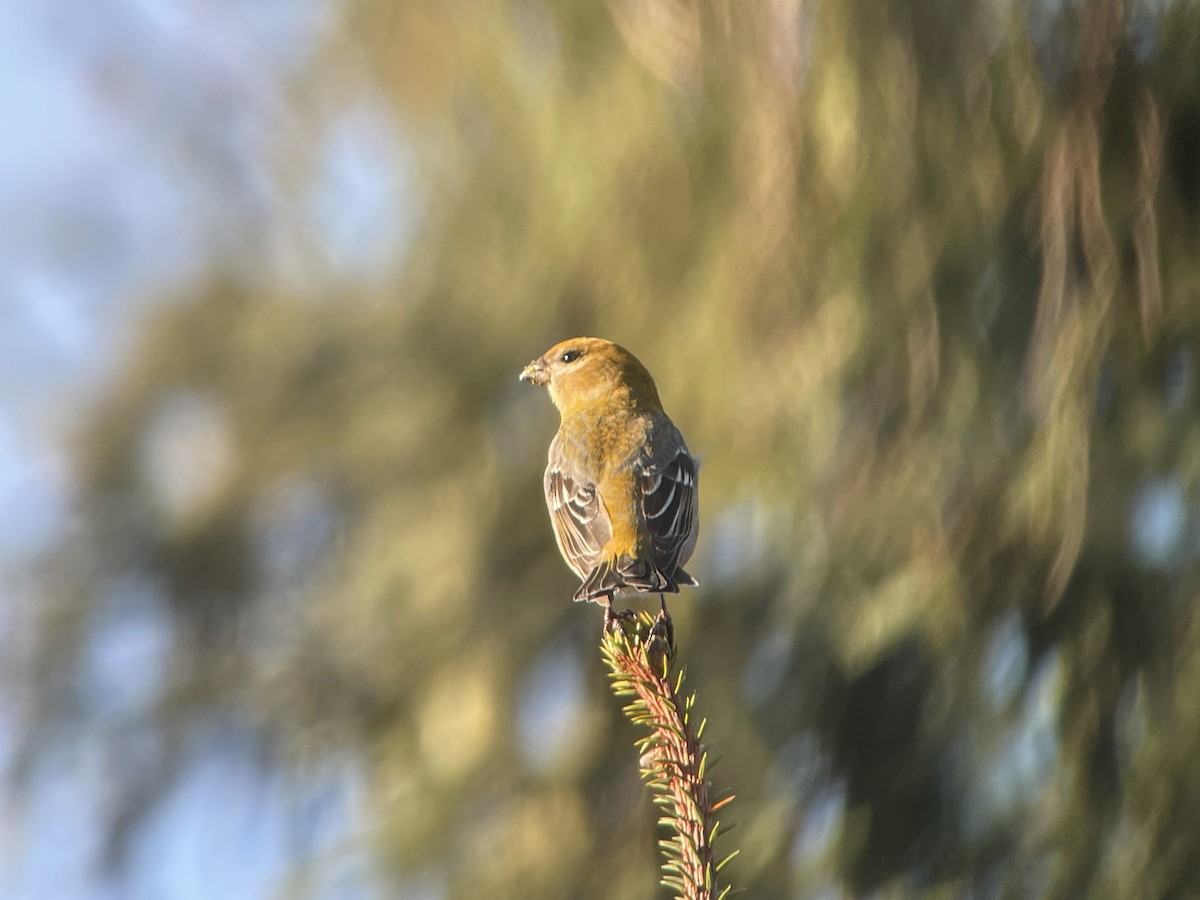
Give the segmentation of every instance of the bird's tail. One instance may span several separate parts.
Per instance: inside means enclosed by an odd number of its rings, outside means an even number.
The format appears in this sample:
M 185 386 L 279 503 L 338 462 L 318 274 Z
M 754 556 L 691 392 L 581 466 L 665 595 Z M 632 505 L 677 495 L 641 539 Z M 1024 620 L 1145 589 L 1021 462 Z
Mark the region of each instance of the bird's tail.
M 675 583 L 679 586 L 687 586 L 691 587 L 700 586 L 696 578 L 681 568 L 676 568 L 674 577 Z
M 678 593 L 680 585 L 691 586 L 699 585 L 695 578 L 680 568 L 676 569 L 673 578 L 645 559 L 638 559 L 628 555 L 622 555 L 616 558 L 604 559 L 589 574 L 573 597 L 576 601 L 597 600 L 620 591 L 647 593 Z

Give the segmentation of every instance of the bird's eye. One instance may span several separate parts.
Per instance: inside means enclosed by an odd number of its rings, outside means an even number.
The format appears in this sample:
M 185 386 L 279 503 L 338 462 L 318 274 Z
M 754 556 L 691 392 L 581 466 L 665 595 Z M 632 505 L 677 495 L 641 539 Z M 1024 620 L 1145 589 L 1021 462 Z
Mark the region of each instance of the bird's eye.
M 581 350 L 572 349 L 564 352 L 560 357 L 561 362 L 569 364 L 579 359 L 583 355 Z

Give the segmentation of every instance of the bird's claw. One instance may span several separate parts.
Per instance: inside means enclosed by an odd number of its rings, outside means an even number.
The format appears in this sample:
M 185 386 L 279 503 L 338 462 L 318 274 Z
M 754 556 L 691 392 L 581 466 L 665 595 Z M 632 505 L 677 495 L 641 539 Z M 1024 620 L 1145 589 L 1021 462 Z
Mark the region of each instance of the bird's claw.
M 673 621 L 665 605 L 665 601 L 661 603 L 660 610 L 651 629 L 651 636 L 663 639 L 670 648 L 674 648 L 674 630 Z
M 605 607 L 604 629 L 605 633 L 615 633 L 616 629 L 624 623 L 632 620 L 634 616 L 633 611 L 629 609 L 621 610 L 614 610 L 611 604 L 611 597 Z

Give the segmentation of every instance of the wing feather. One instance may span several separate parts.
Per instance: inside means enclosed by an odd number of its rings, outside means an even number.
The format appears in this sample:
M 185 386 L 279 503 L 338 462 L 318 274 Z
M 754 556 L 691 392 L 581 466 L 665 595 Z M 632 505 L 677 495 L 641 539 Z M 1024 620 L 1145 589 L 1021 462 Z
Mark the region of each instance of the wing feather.
M 656 429 L 656 440 L 643 460 L 641 472 L 642 507 L 647 529 L 650 534 L 655 567 L 678 584 L 695 584 L 695 579 L 680 568 L 691 556 L 697 536 L 698 464 L 689 452 L 680 434 L 673 424 L 668 419 Z
M 607 513 L 599 499 L 595 484 L 583 475 L 564 452 L 561 440 L 557 436 L 551 445 L 544 481 L 545 495 L 556 540 L 563 557 L 579 578 L 584 579 L 597 567 L 603 548 L 612 534 Z

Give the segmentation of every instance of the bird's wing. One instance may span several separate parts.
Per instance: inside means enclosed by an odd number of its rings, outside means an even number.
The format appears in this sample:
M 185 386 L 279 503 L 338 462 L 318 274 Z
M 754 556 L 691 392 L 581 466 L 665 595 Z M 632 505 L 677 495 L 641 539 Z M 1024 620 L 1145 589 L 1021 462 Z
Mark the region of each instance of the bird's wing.
M 642 510 L 653 548 L 655 565 L 669 578 L 682 585 L 697 583 L 681 567 L 691 555 L 698 531 L 698 464 L 689 452 L 679 432 L 668 419 L 655 428 L 653 438 L 642 461 L 640 477 Z
M 602 549 L 611 537 L 611 527 L 607 513 L 598 496 L 595 483 L 589 479 L 570 455 L 564 452 L 563 444 L 557 436 L 550 446 L 549 460 L 544 479 L 545 496 L 557 544 L 564 559 L 581 579 L 586 578 L 599 562 Z

